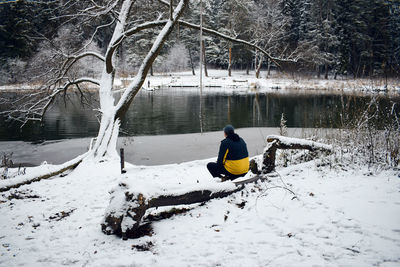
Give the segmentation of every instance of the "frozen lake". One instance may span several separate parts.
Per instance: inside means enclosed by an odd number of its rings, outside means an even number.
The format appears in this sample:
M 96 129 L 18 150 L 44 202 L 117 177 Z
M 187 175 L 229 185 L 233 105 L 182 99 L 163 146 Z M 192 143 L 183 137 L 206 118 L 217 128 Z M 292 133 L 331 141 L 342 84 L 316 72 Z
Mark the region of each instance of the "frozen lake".
M 306 93 L 299 91 L 275 91 L 267 93 L 229 93 L 217 88 L 215 93 L 209 92 L 203 95 L 202 102 L 202 131 L 207 132 L 220 130 L 228 123 L 233 125 L 237 128 L 254 127 L 279 127 L 282 112 L 287 120 L 287 126 L 297 128 L 334 128 L 341 127 L 342 120 L 344 115 L 350 118 L 357 116 L 363 112 L 370 101 L 372 96 L 342 94 L 331 92 L 324 92 Z M 198 89 L 194 88 L 169 88 L 155 91 L 142 91 L 137 95 L 122 124 L 121 131 L 123 136 L 164 135 L 192 133 L 201 132 L 200 121 L 200 99 Z M 61 97 L 46 115 L 43 125 L 35 124 L 27 125 L 21 132 L 18 125 L 7 125 L 4 120 L 0 120 L 0 141 L 23 141 L 54 140 L 92 137 L 96 136 L 99 124 L 96 116 L 97 100 L 96 93 L 89 96 L 92 100 L 92 106 L 82 106 L 80 99 L 77 95 L 70 93 L 66 102 Z M 380 110 L 390 112 L 394 102 L 398 114 L 400 110 L 400 97 L 391 98 L 381 95 L 377 100 Z

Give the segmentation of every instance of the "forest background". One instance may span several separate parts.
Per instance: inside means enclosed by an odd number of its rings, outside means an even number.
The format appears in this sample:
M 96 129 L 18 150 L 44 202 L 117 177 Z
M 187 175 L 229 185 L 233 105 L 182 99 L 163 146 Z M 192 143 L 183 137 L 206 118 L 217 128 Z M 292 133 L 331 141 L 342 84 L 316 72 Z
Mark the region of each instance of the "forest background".
M 398 77 L 400 72 L 400 1 L 396 0 L 283 0 L 279 1 L 267 0 L 204 0 L 203 23 L 207 27 L 237 38 L 250 41 L 270 53 L 293 61 L 276 64 L 265 58 L 261 54 L 242 45 L 211 36 L 205 37 L 205 61 L 210 68 L 227 69 L 229 65 L 229 51 L 231 51 L 231 66 L 235 69 L 251 70 L 259 68 L 276 69 L 290 73 L 336 79 L 338 75 L 350 78 L 367 77 Z M 88 49 L 104 53 L 113 33 L 109 28 L 101 26 L 112 22 L 111 17 L 99 16 L 97 22 L 85 23 L 84 16 L 80 23 L 72 23 L 68 16 L 62 15 L 66 4 L 62 1 L 28 1 L 1 1 L 0 9 L 0 85 L 26 82 L 33 83 L 47 80 L 46 74 L 50 73 L 65 55 L 71 54 L 86 44 Z M 194 72 L 199 62 L 199 38 L 195 30 L 177 26 L 160 54 L 153 64 L 152 71 L 160 72 L 179 71 L 190 69 Z M 118 52 L 117 67 L 124 76 L 136 72 L 157 33 L 147 29 L 124 42 Z M 89 58 L 82 61 L 73 68 L 77 75 L 94 76 L 101 72 L 95 60 Z M 158 0 L 144 1 L 140 12 L 134 12 L 135 22 L 144 21 L 149 14 L 156 14 L 159 7 Z M 188 22 L 199 23 L 198 1 L 193 1 L 191 11 L 183 15 Z M 68 1 L 69 13 L 79 12 L 82 7 L 79 1 Z M 98 33 L 93 39 L 91 34 L 96 28 Z

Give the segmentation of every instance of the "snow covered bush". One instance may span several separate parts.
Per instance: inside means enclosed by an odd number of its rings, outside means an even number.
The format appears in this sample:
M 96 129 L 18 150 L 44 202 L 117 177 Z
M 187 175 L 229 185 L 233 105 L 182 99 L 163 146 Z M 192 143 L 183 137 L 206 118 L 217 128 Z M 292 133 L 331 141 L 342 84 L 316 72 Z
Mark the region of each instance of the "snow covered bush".
M 400 123 L 399 116 L 400 108 L 397 103 L 392 103 L 391 109 L 387 110 L 382 108 L 379 103 L 379 96 L 374 96 L 366 105 L 352 113 L 358 113 L 357 116 L 351 115 L 347 111 L 349 107 L 344 107 L 341 112 L 342 124 L 338 134 L 332 137 L 332 142 L 335 143 L 339 150 L 337 151 L 338 157 L 337 161 L 349 161 L 356 164 L 368 164 L 369 167 L 378 167 L 382 168 L 395 167 L 399 167 L 400 161 Z

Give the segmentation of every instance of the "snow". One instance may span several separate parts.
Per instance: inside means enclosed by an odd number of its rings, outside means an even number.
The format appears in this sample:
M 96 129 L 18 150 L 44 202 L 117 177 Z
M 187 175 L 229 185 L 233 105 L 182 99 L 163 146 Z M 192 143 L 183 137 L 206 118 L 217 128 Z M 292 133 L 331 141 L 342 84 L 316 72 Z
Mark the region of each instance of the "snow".
M 281 143 L 289 146 L 294 144 L 298 144 L 302 146 L 309 146 L 313 148 L 323 148 L 323 149 L 331 151 L 333 149 L 332 145 L 329 145 L 304 139 L 289 137 L 277 135 L 269 135 L 268 137 L 267 135 L 267 140 L 270 139 L 277 139 Z
M 233 183 L 220 183 L 209 175 L 205 165 L 214 158 L 177 164 L 154 166 L 126 165 L 127 173 L 121 176 L 119 169 L 119 161 L 114 160 L 101 162 L 87 161 L 68 175 L 38 182 L 0 193 L 0 266 L 217 266 L 381 266 L 398 266 L 400 262 L 400 186 L 399 169 L 389 169 L 377 172 L 365 166 L 320 166 L 319 159 L 278 169 L 279 176 L 269 177 L 270 181 L 249 185 L 242 191 L 225 198 L 212 200 L 203 205 L 192 205 L 188 212 L 152 223 L 153 233 L 137 239 L 123 240 L 113 235 L 107 236 L 101 232 L 100 225 L 110 200 L 109 191 L 123 181 L 136 190 L 151 193 L 165 189 L 176 191 L 198 185 L 227 187 Z
M 214 92 L 220 92 L 231 93 L 229 92 L 244 93 L 285 92 L 294 90 L 299 91 L 313 91 L 326 92 L 337 91 L 347 93 L 355 93 L 359 92 L 370 93 L 382 92 L 396 94 L 400 94 L 400 85 L 398 81 L 394 80 L 389 80 L 386 88 L 383 81 L 379 80 L 359 79 L 331 79 L 327 80 L 323 79 L 299 77 L 291 77 L 282 73 L 277 73 L 273 71 L 271 77 L 266 77 L 266 72 L 261 72 L 261 78 L 256 79 L 253 70 L 248 74 L 244 71 L 232 71 L 232 76 L 229 78 L 227 70 L 218 70 L 212 69 L 208 70 L 209 76 L 203 78 L 203 92 L 207 93 Z M 160 74 L 156 74 L 153 76 L 147 76 L 146 80 L 143 84 L 143 89 L 148 90 L 157 90 L 158 88 L 175 87 L 180 88 L 180 90 L 195 90 L 199 85 L 199 74 L 197 69 L 194 77 L 191 72 L 176 72 Z M 124 78 L 127 83 L 132 78 Z M 150 80 L 150 87 L 147 86 Z
M 340 77 L 336 80 L 332 79 L 327 80 L 323 79 L 302 77 L 293 77 L 287 74 L 273 71 L 268 78 L 265 71 L 262 71 L 259 79 L 255 78 L 254 70 L 248 74 L 244 71 L 232 71 L 232 77 L 228 76 L 228 70 L 208 69 L 209 77 L 203 77 L 203 92 L 208 93 L 217 92 L 234 93 L 255 93 L 276 92 L 289 93 L 295 90 L 298 92 L 313 92 L 317 91 L 320 93 L 328 92 L 355 93 L 382 93 L 394 95 L 400 94 L 400 84 L 398 80 L 394 79 L 389 79 L 386 85 L 384 80 L 374 79 L 348 79 L 344 77 Z M 199 72 L 196 68 L 196 76 L 192 75 L 191 71 L 163 73 L 157 73 L 153 76 L 148 75 L 144 81 L 142 90 L 156 90 L 160 88 L 174 87 L 183 90 L 198 90 L 199 82 Z M 0 90 L 8 91 L 27 90 L 34 89 L 35 85 L 23 84 L 16 84 L 14 85 L 6 85 L 0 86 Z M 124 85 L 131 83 L 135 78 L 130 77 L 126 78 L 116 78 L 114 84 L 116 89 L 125 89 Z M 150 87 L 147 85 L 150 80 Z

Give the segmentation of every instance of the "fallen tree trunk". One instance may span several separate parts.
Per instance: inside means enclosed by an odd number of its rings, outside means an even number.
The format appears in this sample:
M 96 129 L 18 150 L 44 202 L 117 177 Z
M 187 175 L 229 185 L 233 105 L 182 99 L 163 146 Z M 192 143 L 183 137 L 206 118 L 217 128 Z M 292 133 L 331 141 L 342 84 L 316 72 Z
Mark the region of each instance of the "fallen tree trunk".
M 272 172 L 275 168 L 276 153 L 277 149 L 305 149 L 311 151 L 315 151 L 332 152 L 332 146 L 330 145 L 303 139 L 285 137 L 283 136 L 271 135 L 266 138 L 268 143 L 264 151 L 263 160 L 262 173 L 266 174 Z
M 2 180 L 0 182 L 0 192 L 4 192 L 9 190 L 13 188 L 17 188 L 21 186 L 42 180 L 50 178 L 54 176 L 62 174 L 68 170 L 76 168 L 83 160 L 86 153 L 72 160 L 61 165 L 55 166 L 49 170 L 46 170 L 41 174 L 30 175 L 28 174 L 13 178 Z
M 256 176 L 245 180 L 228 183 L 232 186 L 228 186 L 218 191 L 214 189 L 202 189 L 196 190 L 182 194 L 161 195 L 147 198 L 141 193 L 131 193 L 126 184 L 122 183 L 119 184 L 118 189 L 113 191 L 109 207 L 106 213 L 103 223 L 101 224 L 102 230 L 105 234 L 114 234 L 120 236 L 125 240 L 135 235 L 135 232 L 139 227 L 144 218 L 146 211 L 151 208 L 156 208 L 166 206 L 189 205 L 187 204 L 201 203 L 212 199 L 225 197 L 243 189 L 245 184 L 253 182 L 262 179 L 266 179 L 266 176 Z

